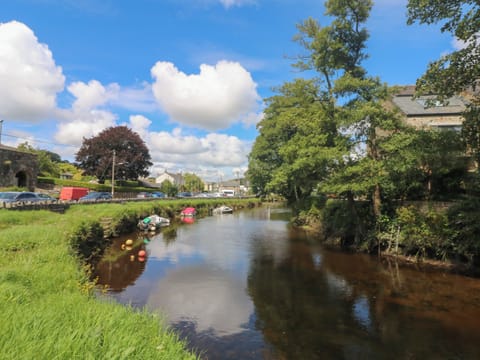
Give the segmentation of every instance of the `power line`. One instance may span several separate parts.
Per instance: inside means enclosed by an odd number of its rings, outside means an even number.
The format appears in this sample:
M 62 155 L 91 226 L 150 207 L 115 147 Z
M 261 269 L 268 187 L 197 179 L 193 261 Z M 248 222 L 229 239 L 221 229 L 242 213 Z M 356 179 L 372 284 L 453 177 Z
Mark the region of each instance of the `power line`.
M 40 140 L 32 138 L 27 138 L 3 133 L 2 136 L 5 136 L 18 139 L 29 141 L 36 143 L 43 143 L 58 146 L 63 146 L 67 147 L 78 148 L 78 146 L 68 144 L 64 144 L 56 143 L 45 140 Z

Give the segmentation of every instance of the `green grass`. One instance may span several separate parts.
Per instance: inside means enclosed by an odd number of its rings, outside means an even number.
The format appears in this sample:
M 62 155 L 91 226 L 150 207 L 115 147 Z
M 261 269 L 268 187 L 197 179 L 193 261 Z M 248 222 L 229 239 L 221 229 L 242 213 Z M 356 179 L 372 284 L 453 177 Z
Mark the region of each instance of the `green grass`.
M 63 215 L 45 210 L 29 211 L 16 211 L 0 209 L 0 309 L 1 313 L 0 330 L 0 358 L 5 360 L 14 359 L 193 359 L 198 357 L 186 351 L 183 343 L 168 328 L 163 321 L 161 315 L 131 308 L 112 302 L 96 298 L 83 261 L 74 249 L 82 241 L 88 241 L 89 229 L 98 226 L 100 219 L 106 217 L 113 218 L 114 226 L 126 229 L 144 216 L 154 213 L 175 215 L 186 205 L 196 206 L 202 213 L 226 200 L 183 200 L 136 202 L 121 204 L 73 205 Z M 256 202 L 256 200 L 228 200 L 229 205 L 246 206 Z

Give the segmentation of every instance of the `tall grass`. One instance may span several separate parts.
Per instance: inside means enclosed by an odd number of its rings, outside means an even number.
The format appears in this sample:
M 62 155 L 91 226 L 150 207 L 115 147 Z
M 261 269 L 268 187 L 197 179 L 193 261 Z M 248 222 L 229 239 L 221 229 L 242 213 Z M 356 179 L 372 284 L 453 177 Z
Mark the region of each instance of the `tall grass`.
M 181 207 L 189 205 L 205 208 L 215 206 L 221 202 L 212 200 L 180 200 L 175 201 L 115 204 L 73 205 L 63 215 L 45 210 L 27 211 L 16 211 L 0 209 L 0 335 L 0 359 L 194 359 L 198 357 L 186 351 L 184 345 L 175 334 L 168 330 L 160 315 L 138 310 L 96 298 L 93 294 L 93 287 L 82 261 L 72 247 L 72 240 L 80 227 L 98 223 L 99 219 L 106 217 L 112 218 L 116 226 L 127 218 L 131 221 L 153 213 L 177 214 Z M 236 204 L 243 207 L 248 202 L 236 200 Z

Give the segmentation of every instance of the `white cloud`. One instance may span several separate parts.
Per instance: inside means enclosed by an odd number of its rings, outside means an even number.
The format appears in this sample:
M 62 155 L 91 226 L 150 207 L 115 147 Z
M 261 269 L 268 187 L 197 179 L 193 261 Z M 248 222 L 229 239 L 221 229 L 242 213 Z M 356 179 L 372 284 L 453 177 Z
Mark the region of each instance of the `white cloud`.
M 219 0 L 222 5 L 226 8 L 231 8 L 229 7 L 237 6 L 239 7 L 245 5 L 254 4 L 257 2 L 253 0 Z
M 137 133 L 143 138 L 147 138 L 148 136 L 148 129 L 152 122 L 149 119 L 142 115 L 133 115 L 129 117 L 130 123 L 130 127 L 133 131 Z
M 81 146 L 84 137 L 88 138 L 96 135 L 106 128 L 116 125 L 116 115 L 108 111 L 96 110 L 92 110 L 85 112 L 74 112 L 67 115 L 72 118 L 70 121 L 59 123 L 57 127 L 58 131 L 55 135 L 55 139 L 60 143 Z
M 252 79 L 249 72 L 244 69 L 239 63 L 234 62 L 220 61 L 214 66 L 204 64 L 200 66 L 200 73 L 195 75 L 188 75 L 178 70 L 171 62 L 157 62 L 150 72 L 155 79 L 153 90 L 155 97 L 162 108 L 173 120 L 186 125 L 211 130 L 215 130 L 228 128 L 234 123 L 240 121 L 258 109 L 260 98 L 256 90 L 256 84 Z
M 104 86 L 96 80 L 92 80 L 87 83 L 81 82 L 74 82 L 68 86 L 68 91 L 76 98 L 71 109 L 65 110 L 58 110 L 57 115 L 64 120 L 57 125 L 57 132 L 55 138 L 59 143 L 81 146 L 84 137 L 88 138 L 96 135 L 106 128 L 116 125 L 117 115 L 107 110 L 103 110 L 101 107 L 107 104 L 110 100 L 115 99 L 120 91 L 119 85 L 115 83 Z
M 246 163 L 248 154 L 250 149 L 250 145 L 234 136 L 212 133 L 200 138 L 192 135 L 183 135 L 179 129 L 175 129 L 172 133 L 164 132 L 151 133 L 148 143 L 150 150 L 153 155 L 154 161 L 176 163 L 180 167 L 196 168 L 202 165 L 206 167 L 222 167 L 241 166 Z
M 473 34 L 473 38 L 466 42 L 456 37 L 453 38 L 451 43 L 453 47 L 456 51 L 459 50 L 461 50 L 467 47 L 470 43 L 475 42 L 476 46 L 480 46 L 480 32 L 477 32 L 474 36 Z
M 76 111 L 83 111 L 92 109 L 105 104 L 111 99 L 116 98 L 120 90 L 119 85 L 114 83 L 104 87 L 98 80 L 92 80 L 87 83 L 81 82 L 74 82 L 68 86 L 68 91 L 76 97 L 76 99 L 73 104 L 73 109 Z
M 63 90 L 65 78 L 62 72 L 62 68 L 56 65 L 51 52 L 47 45 L 40 43 L 32 30 L 23 23 L 13 21 L 6 23 L 0 23 L 0 116 L 13 120 L 35 121 L 46 117 L 52 113 L 56 106 L 56 94 Z

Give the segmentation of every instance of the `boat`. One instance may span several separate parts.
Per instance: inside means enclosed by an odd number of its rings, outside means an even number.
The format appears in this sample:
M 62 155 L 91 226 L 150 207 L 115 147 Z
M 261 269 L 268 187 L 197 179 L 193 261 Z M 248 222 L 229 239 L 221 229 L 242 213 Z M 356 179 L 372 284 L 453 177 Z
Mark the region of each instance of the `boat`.
M 213 214 L 217 215 L 220 214 L 224 214 L 233 213 L 233 209 L 232 208 L 225 205 L 223 205 L 218 207 L 214 209 L 213 210 Z
M 160 215 L 153 215 L 149 216 L 140 221 L 139 220 L 138 227 L 142 230 L 147 230 L 154 231 L 161 227 L 168 226 L 170 225 L 170 219 L 159 216 Z
M 181 217 L 181 222 L 184 223 L 189 224 L 193 224 L 195 221 L 195 217 L 193 216 L 183 216 L 185 217 Z
M 192 217 L 196 215 L 196 209 L 193 207 L 187 207 L 181 211 L 180 216 L 185 217 Z

